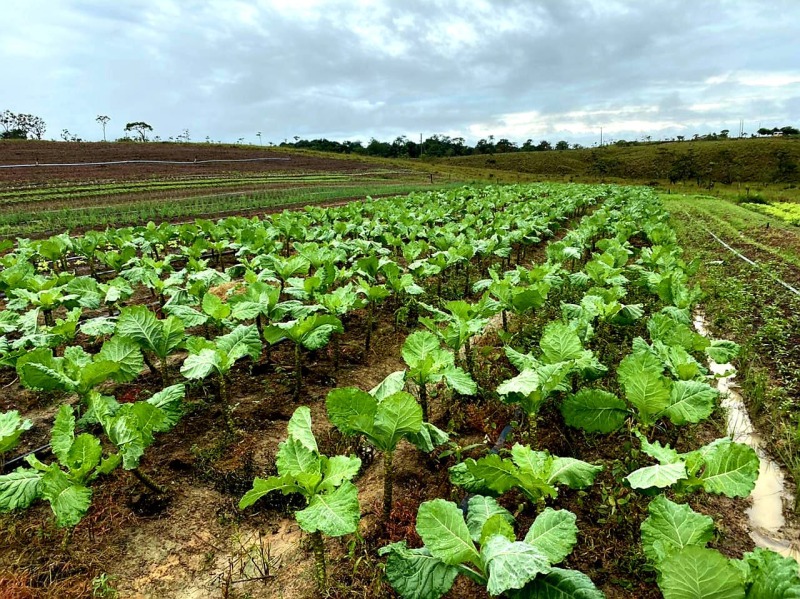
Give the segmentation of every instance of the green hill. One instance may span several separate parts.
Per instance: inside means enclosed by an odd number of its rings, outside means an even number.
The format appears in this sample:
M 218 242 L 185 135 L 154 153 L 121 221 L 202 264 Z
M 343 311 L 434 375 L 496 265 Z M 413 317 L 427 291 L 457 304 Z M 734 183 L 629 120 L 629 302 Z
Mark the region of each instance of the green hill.
M 552 179 L 600 179 L 644 182 L 657 181 L 686 181 L 732 183 L 736 182 L 789 183 L 800 181 L 800 138 L 757 138 L 710 141 L 694 141 L 651 143 L 628 146 L 613 145 L 596 148 L 558 151 L 520 152 L 450 158 L 435 160 L 435 164 L 496 171 L 506 171 Z

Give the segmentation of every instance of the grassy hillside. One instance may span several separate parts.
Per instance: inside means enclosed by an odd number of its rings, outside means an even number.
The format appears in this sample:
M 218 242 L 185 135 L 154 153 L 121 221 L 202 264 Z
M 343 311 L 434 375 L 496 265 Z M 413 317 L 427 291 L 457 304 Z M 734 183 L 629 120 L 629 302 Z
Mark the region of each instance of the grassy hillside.
M 468 156 L 436 160 L 435 164 L 513 172 L 553 179 L 572 179 L 579 180 L 594 179 L 638 181 L 694 180 L 725 183 L 742 182 L 800 182 L 800 139 L 780 138 L 760 138 L 711 141 L 656 143 L 628 147 L 610 146 L 589 149 Z

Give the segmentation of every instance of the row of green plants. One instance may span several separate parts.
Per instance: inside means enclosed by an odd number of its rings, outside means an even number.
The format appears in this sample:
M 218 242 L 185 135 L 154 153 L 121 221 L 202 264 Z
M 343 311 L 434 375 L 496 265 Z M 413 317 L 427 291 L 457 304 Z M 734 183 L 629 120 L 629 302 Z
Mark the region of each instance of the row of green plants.
M 725 362 L 737 352 L 734 343 L 706 340 L 690 330 L 690 311 L 700 296 L 688 281 L 697 264 L 684 262 L 662 209 L 647 191 L 603 188 L 541 186 L 463 190 L 410 197 L 405 204 L 382 202 L 275 216 L 269 222 L 243 219 L 107 231 L 93 249 L 80 246 L 86 238 L 57 237 L 41 242 L 19 241 L 0 276 L 11 307 L 0 318 L 6 331 L 3 359 L 30 388 L 64 390 L 79 395 L 80 417 L 118 448 L 113 417 L 124 407 L 97 400 L 99 383 L 135 376 L 146 366 L 171 387 L 170 355 L 186 351 L 181 372 L 188 380 L 214 377 L 229 432 L 236 429 L 225 380 L 238 359 L 268 360 L 273 345 L 290 341 L 295 347 L 295 398 L 301 398 L 303 350 L 335 345 L 348 312 L 363 309 L 368 319 L 366 348 L 379 306 L 400 317 L 415 309 L 425 330 L 410 334 L 402 350 L 407 367 L 369 392 L 353 388 L 333 390 L 327 399 L 328 419 L 342 432 L 372 446 L 384 455 L 384 521 L 392 511 L 392 456 L 403 438 L 428 453 L 447 440 L 447 433 L 430 423 L 429 387 L 443 384 L 461 397 L 477 393 L 474 341 L 498 317 L 507 358 L 521 373 L 493 389 L 479 390 L 520 407 L 530 443 L 514 445 L 508 458 L 496 453 L 460 462 L 451 469 L 451 480 L 470 494 L 466 515 L 445 499 L 422 503 L 416 527 L 426 547 L 411 549 L 400 543 L 387 547 L 387 578 L 403 597 L 438 597 L 445 593 L 458 575 L 465 575 L 492 593 L 510 596 L 601 596 L 585 574 L 553 567 L 565 559 L 574 545 L 574 516 L 563 510 L 542 511 L 523 540 L 517 542 L 512 520 L 495 499 L 515 489 L 536 505 L 557 495 L 557 485 L 582 489 L 592 484 L 600 466 L 535 450 L 537 414 L 546 402 L 556 402 L 567 424 L 594 434 L 609 434 L 628 425 L 640 435 L 643 451 L 659 463 L 628 473 L 628 485 L 651 494 L 665 488 L 683 498 L 698 490 L 740 497 L 750 493 L 759 462 L 752 450 L 724 439 L 683 454 L 647 438 L 662 420 L 681 426 L 709 418 L 717 400 L 701 358 L 706 355 Z M 321 587 L 326 583 L 322 533 L 335 536 L 356 532 L 360 515 L 354 481 L 361 464 L 352 456 L 322 457 L 311 432 L 310 412 L 299 407 L 277 457 L 277 476 L 257 479 L 242 508 L 274 490 L 305 495 L 309 507 L 296 513 L 301 527 L 312 535 Z M 87 474 L 80 463 L 59 460 L 59 471 L 78 488 L 57 496 L 85 499 L 92 478 L 110 472 L 115 459 L 146 481 L 134 458 L 115 457 L 94 457 Z M 563 314 L 544 326 L 536 347 L 509 330 L 509 318 L 523 318 L 558 301 Z M 601 200 L 605 202 L 562 239 L 547 246 L 545 264 L 524 268 L 525 254 L 563 222 Z M 628 356 L 613 364 L 606 343 L 612 330 L 645 321 L 649 339 L 635 338 Z M 68 259 L 77 255 L 113 271 L 110 277 L 74 276 Z M 29 489 L 53 487 L 35 461 L 24 473 Z M 72 346 L 78 334 L 105 340 L 96 355 Z M 133 452 L 146 448 L 169 421 L 162 417 L 163 427 L 140 430 Z M 136 290 L 147 290 L 155 307 L 124 306 Z M 0 503 L 24 485 L 9 477 L 0 478 Z M 465 297 L 482 292 L 479 300 L 420 301 L 441 296 L 443 278 L 448 292 Z M 240 281 L 222 299 L 209 291 L 216 285 Z M 629 292 L 655 301 L 625 304 Z M 224 250 L 235 249 L 235 263 L 225 268 Z M 677 595 L 658 578 L 666 597 L 715 595 Z M 632 238 L 649 242 L 642 250 L 628 242 Z M 70 429 L 66 410 L 58 428 Z M 130 429 L 136 418 L 123 413 Z M 751 578 L 764 575 L 755 564 Z M 95 442 L 83 439 L 75 451 Z

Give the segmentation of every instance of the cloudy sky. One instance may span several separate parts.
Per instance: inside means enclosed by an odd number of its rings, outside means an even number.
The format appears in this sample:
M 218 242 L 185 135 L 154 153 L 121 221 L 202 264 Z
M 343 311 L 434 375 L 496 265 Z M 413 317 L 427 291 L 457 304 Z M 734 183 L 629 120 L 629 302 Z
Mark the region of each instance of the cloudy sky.
M 601 126 L 607 139 L 660 138 L 728 129 L 737 134 L 741 118 L 747 133 L 758 128 L 800 124 L 800 45 L 797 32 L 800 15 L 799 0 L 242 0 L 1 0 L 0 69 L 0 108 L 39 115 L 48 123 L 47 137 L 58 138 L 63 128 L 85 139 L 100 139 L 102 132 L 94 117 L 109 115 L 108 135 L 118 137 L 127 121 L 147 121 L 164 140 L 188 128 L 194 140 L 255 141 L 260 130 L 265 144 L 296 136 L 365 140 L 437 134 L 465 137 L 471 143 L 491 134 L 518 142 L 561 139 L 588 144 L 598 140 Z

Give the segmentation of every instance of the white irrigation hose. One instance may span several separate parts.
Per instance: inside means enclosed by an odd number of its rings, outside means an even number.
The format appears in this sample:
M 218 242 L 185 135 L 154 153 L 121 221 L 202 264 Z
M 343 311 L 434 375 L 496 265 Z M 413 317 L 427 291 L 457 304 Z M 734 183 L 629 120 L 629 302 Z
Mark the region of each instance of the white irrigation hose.
M 756 262 L 745 256 L 722 240 L 710 230 L 704 227 L 703 227 L 716 241 L 747 263 L 765 272 L 769 276 L 784 287 L 797 296 L 800 297 L 800 291 L 782 280 Z
M 13 168 L 58 167 L 89 166 L 121 165 L 126 164 L 162 164 L 185 165 L 191 165 L 228 162 L 248 162 L 271 161 L 290 161 L 290 158 L 276 157 L 270 158 L 227 159 L 211 159 L 205 160 L 183 161 L 145 160 L 126 160 L 102 162 L 61 163 L 45 163 L 23 164 L 0 165 L 3 169 Z

